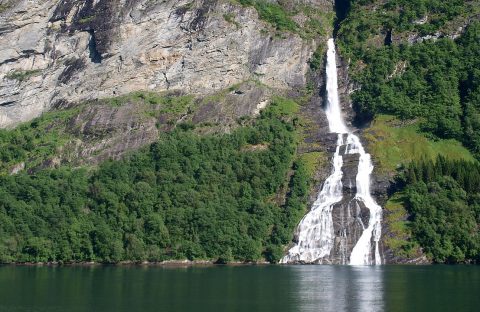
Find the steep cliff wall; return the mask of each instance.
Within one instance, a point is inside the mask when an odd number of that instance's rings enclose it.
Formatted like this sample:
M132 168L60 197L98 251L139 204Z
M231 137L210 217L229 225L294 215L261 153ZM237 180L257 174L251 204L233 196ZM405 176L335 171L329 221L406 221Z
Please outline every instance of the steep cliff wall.
M204 95L237 83L253 78L274 89L291 89L305 86L308 61L319 42L312 38L306 39L292 32L285 32L279 35L272 26L260 19L254 7L241 5L234 1L210 0L181 1L123 0L90 0L84 1L66 0L8 1L2 3L0 14L0 127L7 127L31 119L52 108L89 99L117 96L137 90L150 90L154 91L181 90L190 94ZM292 6L313 6L327 11L332 10L332 3L324 0L292 1ZM297 14L296 19L301 24L303 14Z

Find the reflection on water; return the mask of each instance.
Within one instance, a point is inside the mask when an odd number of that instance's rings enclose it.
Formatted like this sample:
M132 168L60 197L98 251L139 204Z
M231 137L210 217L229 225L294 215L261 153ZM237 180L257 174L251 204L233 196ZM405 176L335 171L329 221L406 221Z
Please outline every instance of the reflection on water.
M310 265L306 266L267 266L164 268L160 267L28 267L0 266L0 311L46 311L197 311L270 311L274 312L291 311L394 311L477 311L480 304L480 266L387 266L363 267Z
M340 266L293 266L289 268L295 273L295 279L297 283L295 291L299 300L299 304L298 311L366 311L371 312L384 311L383 292L383 271L381 267L362 267Z

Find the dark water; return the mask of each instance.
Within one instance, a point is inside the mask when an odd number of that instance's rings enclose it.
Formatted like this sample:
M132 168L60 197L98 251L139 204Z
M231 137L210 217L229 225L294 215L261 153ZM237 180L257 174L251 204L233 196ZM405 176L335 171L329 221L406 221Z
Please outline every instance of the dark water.
M371 267L317 266L269 266L165 268L157 267L23 267L0 266L0 311L273 311L277 312L286 311L480 311L480 266L393 266Z

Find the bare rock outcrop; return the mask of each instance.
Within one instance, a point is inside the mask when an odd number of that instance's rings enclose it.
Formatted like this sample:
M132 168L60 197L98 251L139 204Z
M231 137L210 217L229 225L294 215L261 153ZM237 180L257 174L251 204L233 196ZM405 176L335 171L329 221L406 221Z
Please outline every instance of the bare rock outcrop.
M74 103L86 100L116 96L139 90L163 91L179 90L192 94L205 95L249 79L255 79L272 88L284 90L305 86L309 58L318 44L315 40L303 40L298 34L286 33L275 37L270 25L260 20L255 9L220 0L168 0L162 1L140 0L56 0L18 1L6 0L0 12L0 127L8 127L35 117L59 103ZM307 5L328 6L331 2L323 0L299 1Z

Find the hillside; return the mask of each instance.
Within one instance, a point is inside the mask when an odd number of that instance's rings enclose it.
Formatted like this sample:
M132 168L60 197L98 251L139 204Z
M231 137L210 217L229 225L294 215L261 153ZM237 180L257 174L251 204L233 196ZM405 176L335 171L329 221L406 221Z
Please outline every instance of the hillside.
M343 149L345 166L339 184L348 195L332 207L332 231L349 242L340 262L337 249L331 252L330 263L345 263L369 219L370 211L361 203L352 208L350 204L356 197L359 156L348 152L348 145L337 144L337 135L331 132L324 111L327 101L325 75L327 39L335 36L340 105L350 132L360 138L373 161L372 194L383 209L381 252L384 263L468 263L480 261L480 5L479 1L399 0L275 0L112 1L104 0L59 0L23 1L0 0L0 262L51 262L55 263L190 260L217 262L278 262L296 239L295 227L316 200L332 167L331 159L337 148ZM343 246L338 238L334 245Z
M329 146L318 141L325 120L317 108L322 81L319 57L333 24L333 5L326 1L275 3L260 1L131 1L126 5L102 1L42 1L37 3L5 1L1 4L3 60L0 64L1 92L0 121L5 130L0 130L0 220L0 262L96 262L184 260L237 261L278 261L299 219L307 208L310 192L323 180Z
M476 1L351 1L347 7L348 12L337 28L339 49L349 62L352 106L356 113L356 124L371 124L365 131L365 137L376 161L376 170L379 181L391 180L384 213L386 229L385 244L393 261L408 262L410 258L422 259L422 248L429 259L438 262L467 262L479 260L480 243L478 229L480 218L478 207L478 187L470 187L478 182L478 160L480 156L480 111L478 70L480 57L480 4ZM410 166L428 168L428 172L416 171L416 178L412 178ZM445 158L440 158L448 169L444 170L438 162L438 154Z

